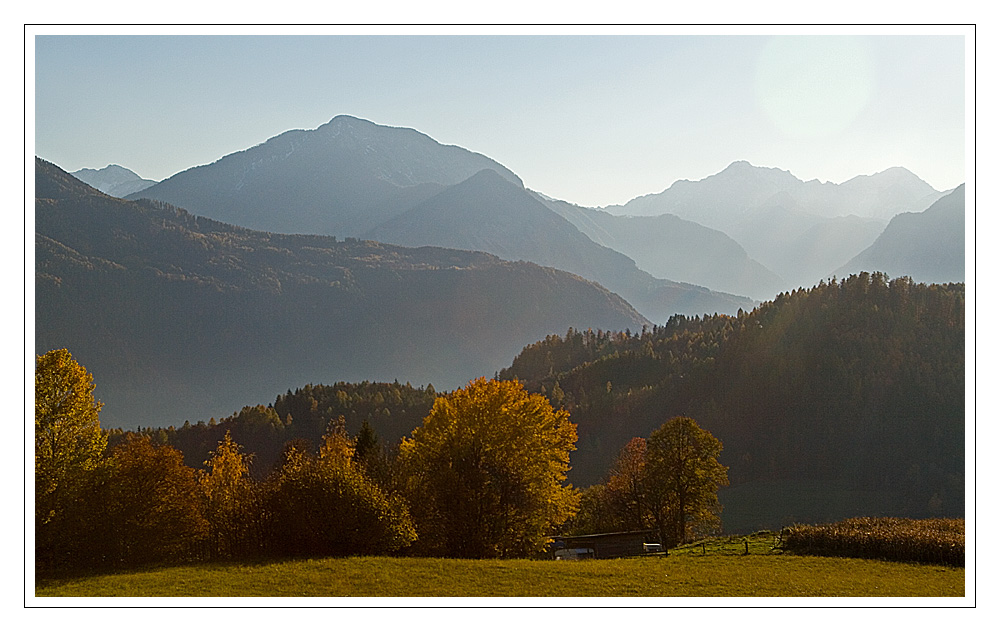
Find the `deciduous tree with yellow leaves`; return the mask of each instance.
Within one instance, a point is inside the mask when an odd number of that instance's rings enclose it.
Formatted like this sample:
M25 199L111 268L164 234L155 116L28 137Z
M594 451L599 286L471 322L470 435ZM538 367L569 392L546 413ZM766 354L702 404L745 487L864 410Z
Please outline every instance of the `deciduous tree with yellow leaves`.
M259 486L250 476L251 455L242 454L240 446L232 439L231 433L227 430L225 436L206 463L207 471L200 472L199 481L205 505L204 513L209 525L209 554L215 557L228 557L251 554L259 551L262 545L261 506L261 496Z
M36 358L35 388L35 475L36 553L41 567L64 564L81 527L79 523L83 506L84 491L91 483L91 475L101 464L108 440L100 428L98 416L101 404L94 399L92 376L72 356L67 349L57 349Z
M419 551L427 554L479 558L530 556L544 550L552 530L572 516L578 508L579 493L565 483L570 451L575 449L577 434L566 410L554 410L546 397L529 394L519 382L479 379L444 397L437 398L430 414L401 445L400 451L410 503L417 525Z

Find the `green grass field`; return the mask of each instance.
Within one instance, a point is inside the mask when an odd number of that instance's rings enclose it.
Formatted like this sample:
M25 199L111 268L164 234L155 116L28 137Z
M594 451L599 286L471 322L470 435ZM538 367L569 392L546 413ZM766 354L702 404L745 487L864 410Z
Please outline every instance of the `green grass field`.
M561 561L535 560L464 560L425 558L361 557L287 561L256 564L202 564L79 578L41 581L36 587L36 597L549 597L963 597L965 593L965 568L784 554L770 550L774 537L763 535L749 538L718 539L673 550L668 556L605 560Z

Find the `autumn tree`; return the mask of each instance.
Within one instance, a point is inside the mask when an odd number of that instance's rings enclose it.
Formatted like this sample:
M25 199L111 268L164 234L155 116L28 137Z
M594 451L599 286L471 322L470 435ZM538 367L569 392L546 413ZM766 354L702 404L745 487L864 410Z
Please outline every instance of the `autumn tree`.
M614 530L640 530L650 527L650 506L647 497L646 463L647 443L644 438L632 438L622 450L617 460L610 470L605 490L607 501L613 513L617 518Z
M240 447L232 438L228 430L223 439L205 464L207 470L200 475L199 482L205 504L204 514L209 524L209 552L214 557L227 557L250 554L259 549L261 541L261 512L258 486L252 479L249 471L251 456L242 453Z
M124 442L114 448L110 457L110 477L94 500L101 505L106 514L101 545L107 549L108 562L117 565L132 565L170 560L175 561L197 557L209 532L209 525L203 515L201 497L195 470L183 464L182 453L170 446L155 445L148 436L129 434Z
M400 457L419 534L417 545L422 553L475 558L527 556L543 550L552 531L577 511L579 493L565 483L570 451L575 449L577 434L567 412L555 410L542 395L528 394L519 382L479 379L445 397L437 398L429 415L400 446Z
M101 463L107 440L100 428L98 414L102 404L94 400L92 376L75 361L67 349L58 349L36 358L35 388L35 527L37 562L42 567L62 564L80 530L80 512L85 511L85 491L91 483L90 479Z
M719 464L718 457L722 450L722 443L689 417L673 417L652 433L648 440L641 479L643 483L643 497L664 545L673 546L685 542L697 529L711 529L720 524L720 510L717 494L718 488L728 484L727 468Z
M632 439L621 451L616 461L602 482L582 490L581 509L572 526L573 532L578 534L604 532L645 530L655 528L646 494L645 468L646 440L638 437Z
M332 422L322 440L318 456L310 454L302 443L289 443L282 454L279 467L273 473L267 485L266 509L269 517L269 546L271 551L283 555L313 555L318 556L391 553L408 545L417 537L404 499L385 491L372 481L352 459L354 452L353 442L346 433L342 418Z

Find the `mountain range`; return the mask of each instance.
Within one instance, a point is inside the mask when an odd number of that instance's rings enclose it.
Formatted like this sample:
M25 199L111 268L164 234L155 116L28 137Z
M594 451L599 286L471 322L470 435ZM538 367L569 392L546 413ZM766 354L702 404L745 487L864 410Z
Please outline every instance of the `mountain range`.
M722 171L698 181L679 180L660 193L640 196L622 205L610 206L603 209L613 214L626 215L655 215L670 213L722 230L741 222L757 208L769 205L778 195L782 203L802 212L829 218L851 214L864 218L886 222L898 213L923 210L943 195L904 167L894 167L872 175L858 176L840 184L816 180L802 181L786 170L756 166L742 160L732 163Z
M518 175L489 157L455 146L446 146L415 130L385 126L343 114L313 130L290 130L251 148L182 172L127 197L159 200L220 221L264 231L370 238L410 246L431 245L480 250L508 259L521 259L574 272L619 294L655 323L678 313L735 313L784 290L811 285L827 277L876 241L891 217L903 212L922 212L943 195L900 166L839 184L800 180L787 171L736 161L721 172L698 181L679 180L659 194L640 196L623 205L596 209L577 206L526 189ZM499 176L487 184L485 171Z
M787 289L803 286L808 287L829 276L845 262L872 244L892 217L899 213L923 211L943 195L904 168L897 167L869 176L858 176L839 185L815 180L804 182L783 169L756 167L745 161L736 161L719 173L697 181L680 180L661 193L638 197L625 204L601 209L615 215L654 216L669 214L724 232L740 244L750 256L783 279Z
M167 425L227 413L251 402L265 402L291 387L319 381L404 380L455 388L475 376L490 375L532 341L572 327L639 330L651 323L620 297L573 274L524 262L507 262L489 254L429 247L413 249L354 239L258 232L200 217L161 202L123 200L100 193L50 163L36 159L35 276L35 346L38 353L65 346L94 374L105 426Z

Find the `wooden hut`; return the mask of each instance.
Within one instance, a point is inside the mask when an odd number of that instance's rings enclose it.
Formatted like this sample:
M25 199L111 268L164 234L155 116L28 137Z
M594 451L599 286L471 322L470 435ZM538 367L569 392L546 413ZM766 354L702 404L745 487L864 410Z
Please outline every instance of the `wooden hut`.
M555 559L579 559L591 557L601 559L637 556L646 554L651 548L648 543L657 539L654 531L632 531L574 536L556 538L553 546Z

